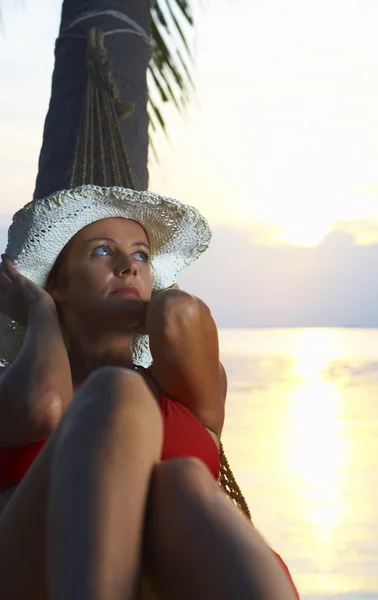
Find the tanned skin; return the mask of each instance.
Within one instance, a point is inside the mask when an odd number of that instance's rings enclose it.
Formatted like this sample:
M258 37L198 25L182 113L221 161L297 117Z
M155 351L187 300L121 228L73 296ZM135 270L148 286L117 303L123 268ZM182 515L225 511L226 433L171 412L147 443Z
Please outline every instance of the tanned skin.
M158 389L132 368L131 340L136 333L147 333L150 337L154 378L161 389L191 410L218 444L223 425L226 379L219 357L217 329L207 306L200 299L175 288L153 295L148 240L143 228L132 220L114 218L97 221L78 232L65 249L61 269L43 290L18 273L8 257L3 257L0 278L0 311L28 327L23 347L15 363L0 374L0 446L17 446L49 438L47 443L18 487L0 494L0 592L8 600L124 600L140 598L241 600L254 598L292 600L296 597L275 557L251 525L227 499L204 465L194 458L160 462L163 434ZM136 288L137 296L123 295L116 290L124 286Z

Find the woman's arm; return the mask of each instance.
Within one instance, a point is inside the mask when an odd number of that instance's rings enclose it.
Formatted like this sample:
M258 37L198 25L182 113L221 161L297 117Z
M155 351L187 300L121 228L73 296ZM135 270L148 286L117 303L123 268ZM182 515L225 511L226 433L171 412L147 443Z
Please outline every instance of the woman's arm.
M0 446L16 446L46 439L55 427L65 407L72 399L72 382L69 362L54 302L46 292L19 274L8 265L8 281L1 291L0 298L2 312L14 319L10 305L19 309L19 318L28 326L22 349L15 362L1 373L0 386ZM4 280L4 271L1 276Z
M219 436L224 423L224 407L227 385L225 372L219 361L219 352L217 328L208 307L201 300L181 290L171 289L159 294L152 300L147 311L146 326L153 358L153 374L164 391L192 411L203 425Z

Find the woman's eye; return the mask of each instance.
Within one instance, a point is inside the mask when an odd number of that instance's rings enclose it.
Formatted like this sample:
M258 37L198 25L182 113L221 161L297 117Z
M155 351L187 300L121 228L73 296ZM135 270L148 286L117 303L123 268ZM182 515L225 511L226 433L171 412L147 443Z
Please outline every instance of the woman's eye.
M92 252L93 255L105 256L109 256L111 253L111 251L109 247L105 245L101 246L99 246L95 248Z
M133 254L133 255L136 259L137 260L143 262L148 262L149 258L149 256L146 252L142 251L138 251Z

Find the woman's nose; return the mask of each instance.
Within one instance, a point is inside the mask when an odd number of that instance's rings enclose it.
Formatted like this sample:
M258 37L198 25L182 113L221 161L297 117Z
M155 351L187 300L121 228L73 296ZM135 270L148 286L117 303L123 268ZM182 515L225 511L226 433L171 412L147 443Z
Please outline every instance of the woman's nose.
M137 263L129 255L123 255L118 258L117 263L115 266L115 271L116 275L121 276L127 274L137 274Z

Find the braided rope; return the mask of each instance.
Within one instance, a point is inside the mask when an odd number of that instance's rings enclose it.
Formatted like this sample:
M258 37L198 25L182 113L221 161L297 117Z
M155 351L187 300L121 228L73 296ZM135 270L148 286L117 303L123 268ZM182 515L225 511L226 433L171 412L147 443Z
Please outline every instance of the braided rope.
M249 520L252 520L250 511L247 503L236 480L224 451L223 443L220 444L220 451L221 467L219 484L233 502L237 506L242 510Z
M92 28L88 31L87 46L87 64L88 78L81 120L78 133L70 182L71 188L89 183L103 186L112 185L135 189L135 184L127 152L126 144L123 139L120 124L120 118L129 116L134 110L134 105L121 100L118 88L111 71L109 56L104 44L104 34L100 29ZM109 160L106 160L105 147L109 150Z
M101 172L106 173L105 147L104 136L104 132L102 127L98 127L97 130L98 135L99 151L99 162L98 166L99 166ZM95 110L96 114L95 116L97 123L101 122L100 97L100 92L96 86L95 93ZM107 179L105 179L103 184L106 188L107 184Z

